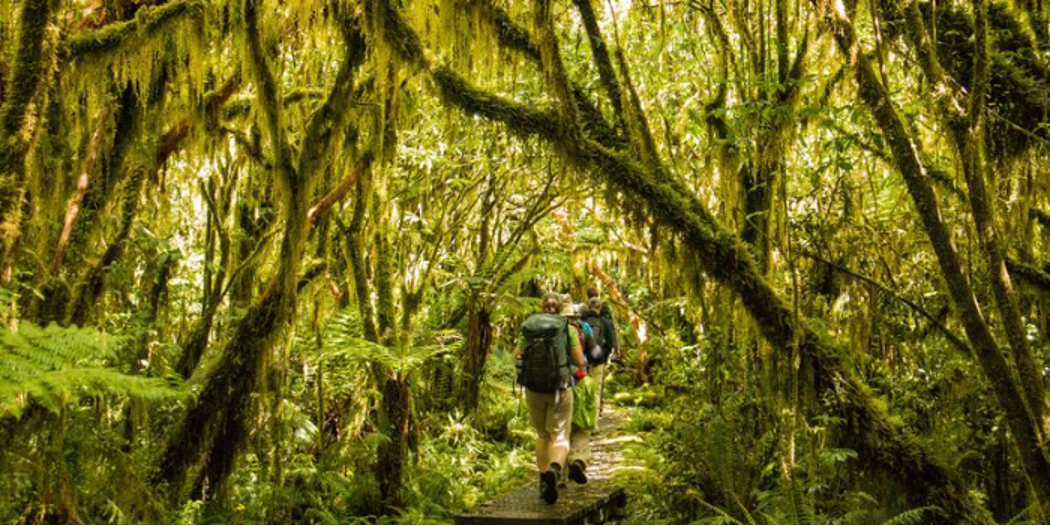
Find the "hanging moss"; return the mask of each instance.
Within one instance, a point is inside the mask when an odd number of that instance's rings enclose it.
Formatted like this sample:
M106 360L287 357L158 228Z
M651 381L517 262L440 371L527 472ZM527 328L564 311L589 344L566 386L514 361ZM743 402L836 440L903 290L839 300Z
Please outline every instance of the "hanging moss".
M187 480L192 481L193 494L199 498L207 487L221 487L233 470L237 456L251 433L250 425L256 393L270 368L269 359L275 341L294 316L299 291L309 279L323 273L324 266L316 266L305 273L305 277L299 276L309 225L307 218L308 200L312 195L315 168L296 170L290 157L291 150L286 141L281 111L279 85L271 71L261 43L257 6L255 0L245 0L243 15L246 52L257 95L256 104L268 136L276 179L284 198L283 218L284 234L281 242L278 269L261 296L250 305L244 317L236 322L232 329L233 334L214 369L203 373L208 375L206 384L196 404L190 410L178 433L168 445L157 480L169 482L171 497L181 498ZM325 104L308 125L307 140L324 143L334 140L335 135L326 131L338 125L345 112L348 86L336 85ZM351 67L357 67L356 50L348 49L347 59ZM325 151L327 145L312 145L313 152ZM349 73L339 76L347 80Z
M153 36L164 30L169 24L179 21L183 17L191 17L198 23L202 23L205 5L204 0L176 0L166 5L143 8L138 11L134 20L109 24L97 30L86 30L71 36L65 41L65 51L71 57L80 58L114 52L135 41L139 38Z
M313 179L321 164L328 157L322 148L333 143L332 138L339 136L335 131L344 129L351 114L349 107L355 91L354 74L364 61L366 48L364 36L356 19L347 19L340 25L346 52L345 57L335 77L331 92L322 104L310 117L305 127L298 168L305 178Z
M988 106L993 111L989 125L993 146L992 154L999 159L1015 159L1034 145L1033 135L1042 139L1050 139L1047 129L1041 125L1043 116L1050 112L1050 71L1039 56L1033 35L1014 8L1004 2L990 2L988 13L989 30L992 37L989 95ZM968 91L972 89L974 54L974 21L972 13L960 5L952 2L936 2L938 9L936 14L937 34L936 50L938 59L952 79ZM901 4L896 2L880 2L881 15L886 20L886 35L891 38L906 32L907 19ZM931 2L918 4L925 22L930 27L933 15Z
M506 10L493 4L488 0L471 0L471 5L475 6L480 12L488 17L495 28L498 41L500 45L521 52L536 62L540 62L540 53L528 32L514 21Z
M5 175L13 169L13 163L21 160L14 158L17 141L21 141L20 135L28 105L35 94L43 73L42 67L44 63L43 48L46 30L51 14L51 2L47 0L27 0L21 12L17 49L14 53L14 63L5 89L3 103L0 107L0 129L3 133L0 143L0 175Z
M889 414L884 403L842 363L841 352L821 338L806 324L797 324L793 310L763 278L755 262L739 239L718 222L681 183L664 175L655 176L627 154L611 150L589 139L564 145L556 142L567 135L559 118L478 90L446 68L436 68L432 76L442 92L442 99L468 112L504 123L519 133L536 134L566 151L567 157L573 164L631 196L630 208L644 207L660 223L684 235L690 249L700 255L705 271L737 293L767 340L780 350L794 346L817 363L822 377L834 392L831 410L846 418L866 458L895 475L920 502L936 503L948 519L981 516L980 507L968 499L966 489L942 467L928 456L917 439ZM386 13L385 26L397 28L391 35L401 35L411 31L391 8ZM398 46L397 49L409 49L413 46Z
M929 183L914 141L903 122L896 113L888 94L876 75L866 55L861 51L852 24L847 20L830 12L826 17L833 30L840 51L849 61L856 75L860 98L868 107L890 145L897 168L903 177L936 255L941 272L975 353L975 357L989 383L1014 437L1026 474L1039 502L1050 502L1050 460L1043 449L1041 427L1034 419L1016 379L1016 374L999 347L982 313L966 276L950 230L943 220L936 195ZM925 57L927 75L936 70L935 61ZM925 40L920 34L912 34L913 41L921 43ZM908 13L914 31L916 13Z
M89 320L92 313L97 312L96 306L104 291L106 284L105 280L109 270L123 255L129 241L132 229L138 210L139 199L147 177L147 168L138 164L131 172L122 190L119 201L120 219L119 229L100 259L89 267L78 284L69 309L69 323L78 326L84 326Z
M12 67L4 91L4 98L0 108L0 266L4 266L10 261L9 256L20 228L25 169L24 163L29 141L22 134L30 102L34 98L44 73L45 56L43 52L46 29L50 21L52 1L48 0L26 0L21 13L18 39Z
M243 96L230 101L222 107L222 118L226 120L231 120L243 117L248 116L253 108L254 97L250 96ZM295 88L282 95L283 104L286 106L302 102L312 103L319 100L323 100L326 94L323 90L314 88Z
M557 116L553 111L508 102L504 99L474 87L450 68L442 66L434 70L432 77L439 89L443 100L472 114L479 115L506 123L513 132L524 134L539 134L545 138L552 140L559 138L563 132L562 125Z

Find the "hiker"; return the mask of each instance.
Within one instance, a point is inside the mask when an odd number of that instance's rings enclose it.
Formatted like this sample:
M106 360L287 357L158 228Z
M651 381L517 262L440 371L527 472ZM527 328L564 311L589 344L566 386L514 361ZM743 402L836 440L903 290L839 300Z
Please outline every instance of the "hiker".
M569 461L569 479L580 484L587 484L586 467L591 458L590 437L595 428L597 420L597 411L596 394L592 377L591 384L578 383L574 389L574 398L577 403L575 408L571 427ZM604 352L595 337L595 328L581 318L580 313L572 303L571 296L567 295L562 307L562 313L567 316L570 327L576 328L584 356L587 362L588 375L594 375L594 365L599 364ZM580 412L589 413L584 415Z
M618 334L614 318L611 307L605 302L601 300L598 289L594 287L590 287L587 291L588 300L587 305L587 311L584 315L585 320L589 316L599 317L607 323L608 331L604 334L605 341L600 343L607 352L607 358L614 357L619 350L618 343Z
M617 332L611 309L606 303L601 301L596 288L590 288L587 292L589 297L586 310L582 313L582 319L591 327L594 338L602 350L601 356L587 357L590 365L590 373L601 384L598 393L598 404L601 408L601 399L604 393L605 365L610 359L615 361L619 352Z
M575 376L580 379L586 376L586 363L576 328L570 325L564 313L562 298L557 294L550 293L544 297L542 312L529 316L522 324L519 347L515 352L519 362L518 382L524 386L530 421L537 434L535 455L540 477L540 496L549 504L556 503L558 496L558 487L569 451L570 422L573 409L572 372L570 361L576 366Z

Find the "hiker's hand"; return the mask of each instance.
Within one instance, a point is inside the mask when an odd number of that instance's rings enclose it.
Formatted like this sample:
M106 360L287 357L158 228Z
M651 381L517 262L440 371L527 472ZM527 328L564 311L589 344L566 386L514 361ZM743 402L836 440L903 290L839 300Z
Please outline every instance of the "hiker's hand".
M583 368L577 368L576 371L576 379L581 380L588 375L585 369Z

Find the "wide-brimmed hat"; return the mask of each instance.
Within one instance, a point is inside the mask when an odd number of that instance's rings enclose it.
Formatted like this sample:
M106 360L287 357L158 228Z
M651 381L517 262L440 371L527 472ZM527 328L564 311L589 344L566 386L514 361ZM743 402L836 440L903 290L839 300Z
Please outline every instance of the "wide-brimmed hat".
M559 314L563 316L572 317L576 317L579 315L572 300L571 295L566 294L562 299L560 306L560 310Z

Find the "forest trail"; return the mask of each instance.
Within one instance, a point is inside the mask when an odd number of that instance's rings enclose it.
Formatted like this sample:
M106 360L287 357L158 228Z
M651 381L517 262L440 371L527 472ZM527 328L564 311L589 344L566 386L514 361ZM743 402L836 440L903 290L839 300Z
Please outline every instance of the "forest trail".
M628 443L642 441L639 436L630 434L625 430L627 417L621 410L607 405L599 418L598 431L592 437L592 460L587 472L590 481L585 486L569 482L567 487L562 489L558 502L553 505L546 505L537 495L535 485L531 483L457 516L454 521L458 524L602 524L621 516L627 497L625 489L614 484L611 479L615 473L633 467L624 464L623 446Z
M626 426L628 418L624 411L611 405L607 405L600 416L599 423L599 431L592 438L592 462L588 469L588 476L592 482L606 482L617 472L625 470L637 469L637 466L625 465L623 450L625 444L643 441L641 437L626 430Z

